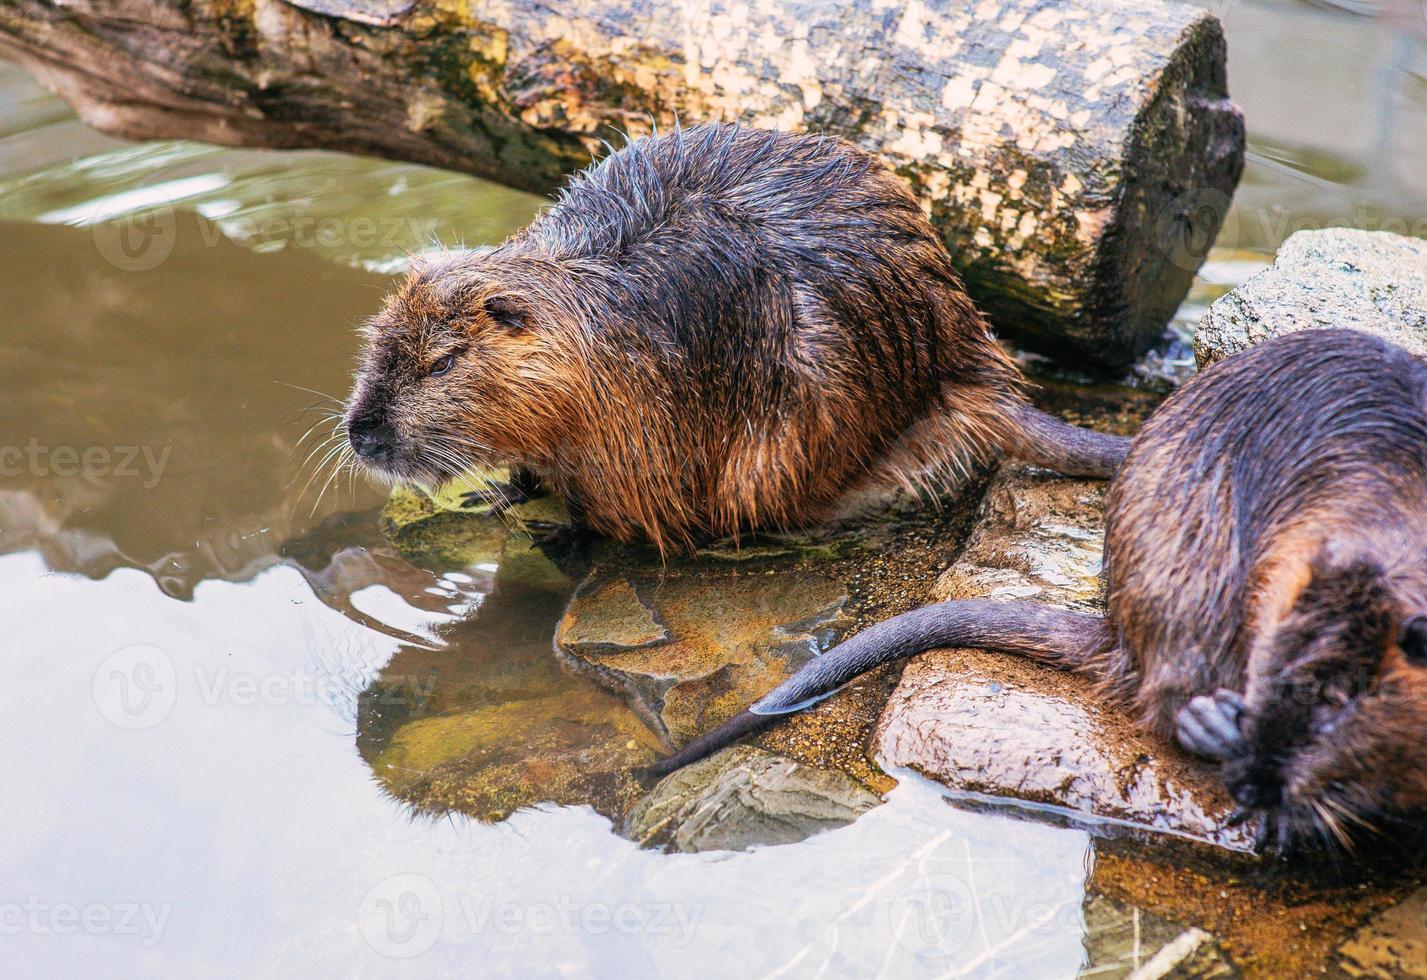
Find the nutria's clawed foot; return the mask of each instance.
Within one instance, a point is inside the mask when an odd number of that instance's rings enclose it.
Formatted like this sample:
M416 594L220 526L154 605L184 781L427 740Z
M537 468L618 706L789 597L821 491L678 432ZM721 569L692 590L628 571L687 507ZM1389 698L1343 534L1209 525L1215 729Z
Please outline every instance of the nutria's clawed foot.
M1177 739L1183 748L1209 759L1224 760L1243 755L1247 750L1240 723L1246 711L1245 701L1238 693L1221 688L1211 695L1194 697L1177 715Z
M491 482L479 489L461 493L461 507L472 508L490 504L495 512L499 513L537 498L543 492L538 484L519 477L508 481L499 481Z

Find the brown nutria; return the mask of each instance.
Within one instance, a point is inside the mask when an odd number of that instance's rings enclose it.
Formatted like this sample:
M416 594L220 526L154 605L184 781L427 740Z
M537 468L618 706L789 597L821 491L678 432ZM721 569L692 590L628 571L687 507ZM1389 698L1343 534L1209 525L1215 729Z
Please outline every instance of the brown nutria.
M974 646L1016 653L1084 673L1133 710L1145 726L1201 755L1218 759L1241 819L1261 810L1260 845L1272 834L1281 850L1320 838L1329 849L1427 806L1427 434L1427 364L1388 342L1350 331L1328 330L1288 334L1212 367L1169 398L1140 430L1109 494L1105 551L1109 609L1105 618L1024 603L959 599L919 609L876 625L817 658L749 710L660 764L656 771L668 772L787 712L809 705L875 665L937 646Z
M592 529L620 539L645 538L665 550L746 530L803 525L829 512L847 489L892 480L913 486L998 449L1068 473L1108 477L1122 459L1129 440L1075 428L1031 408L1021 397L1022 379L961 287L946 250L909 190L890 169L848 142L831 137L770 132L732 125L707 125L634 140L570 181L554 204L525 229L489 253L458 255L420 264L369 325L369 342L345 419L349 441L369 471L393 480L441 484L474 464L507 463L573 504Z

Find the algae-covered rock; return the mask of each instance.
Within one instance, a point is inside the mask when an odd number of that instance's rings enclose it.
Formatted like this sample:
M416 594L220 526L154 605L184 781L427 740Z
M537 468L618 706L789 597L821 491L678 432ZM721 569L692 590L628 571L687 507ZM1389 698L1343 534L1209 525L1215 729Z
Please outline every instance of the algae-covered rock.
M1297 232L1283 243L1273 265L1214 302L1199 324L1194 341L1196 360L1201 368L1256 345L1269 338L1308 329L1347 328L1374 334L1422 355L1427 355L1427 242L1390 233L1332 228Z
M461 508L459 494L482 484L483 480L474 478L453 483L434 496L415 488L400 486L394 489L381 514L382 529L393 545L413 559L450 566L484 565L495 568L509 532L508 526L488 513L468 511Z
M822 831L844 825L881 803L880 797L844 773L813 767L754 748L736 745L666 777L636 807L630 817L629 836L638 843L661 845L672 851L742 850L752 846L794 843Z
M678 744L736 714L835 640L848 598L847 586L837 578L789 565L731 569L705 563L687 567L595 575L579 587L556 631L555 646L575 669L628 697L632 705L663 736Z
M571 526L568 511L560 500L545 495L495 512L493 502L466 508L462 495L473 490L480 490L504 479L504 470L480 470L430 493L412 487L395 487L379 519L385 536L401 553L415 561L450 567L478 567L492 572L499 568L503 578L538 587L565 589L569 583L564 574L533 542L529 533Z
M1143 830L1170 833L1239 850L1251 846L1247 831L1224 824L1232 805L1212 770L1140 730L1124 713L1101 699L1086 680L1017 657L974 650L936 650L911 660L879 723L876 743L884 764L915 769L956 790L1047 805L1080 816L1120 822ZM979 521L960 557L936 584L937 599L984 597L1031 600L1065 608L1096 610L1102 608L1101 556L1105 486L1007 466L992 480Z

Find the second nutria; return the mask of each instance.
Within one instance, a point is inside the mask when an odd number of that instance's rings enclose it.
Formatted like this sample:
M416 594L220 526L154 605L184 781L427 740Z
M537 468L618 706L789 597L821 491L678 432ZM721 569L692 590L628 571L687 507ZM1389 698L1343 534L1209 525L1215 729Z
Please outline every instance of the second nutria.
M507 463L566 499L595 530L620 539L646 538L664 550L757 528L798 526L825 516L853 486L890 481L914 486L999 449L1065 473L1110 476L1127 450L1128 440L1074 428L1032 408L1023 399L1021 377L962 288L946 250L911 192L890 169L848 142L831 137L770 132L733 125L707 125L634 140L570 182L554 205L516 236L489 253L451 256L419 265L371 323L367 348L345 419L348 439L368 471L396 480L440 484L476 464Z
M1223 761L1223 776L1242 813L1263 812L1262 835L1272 834L1283 850L1308 839L1343 846L1392 817L1427 807L1427 364L1400 348L1365 334L1327 329L1286 335L1216 365L1172 395L1142 427L1109 494L1106 537L1107 613L1105 618L1022 603L964 599L928 606L878 624L815 660L745 713L657 766L668 772L787 712L809 705L874 666L936 646L973 646L1018 653L1085 674L1134 711L1146 726L1199 754Z

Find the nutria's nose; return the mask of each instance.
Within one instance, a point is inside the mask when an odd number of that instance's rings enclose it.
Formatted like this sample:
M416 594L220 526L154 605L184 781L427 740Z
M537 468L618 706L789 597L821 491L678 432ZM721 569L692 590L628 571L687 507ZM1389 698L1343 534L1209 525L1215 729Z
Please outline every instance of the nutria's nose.
M389 424L368 418L353 419L348 425L348 435L350 443L358 456L364 459L381 461L389 458L393 455L395 447L395 431Z

